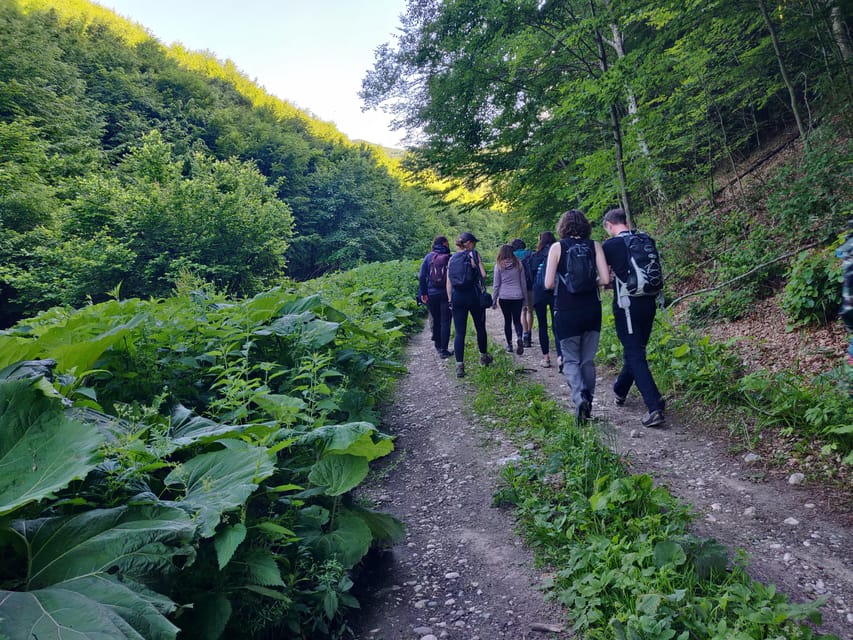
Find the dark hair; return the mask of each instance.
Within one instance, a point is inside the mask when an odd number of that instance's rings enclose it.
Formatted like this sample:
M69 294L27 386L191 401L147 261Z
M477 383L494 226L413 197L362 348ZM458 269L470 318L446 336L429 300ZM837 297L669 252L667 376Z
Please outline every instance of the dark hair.
M617 224L627 225L627 216L623 208L614 208L607 211L604 216L603 221L612 224Z
M544 231L540 232L538 242L536 249L537 252L554 243L556 239L552 231Z
M523 239L519 238L515 238L510 242L512 250L526 249L526 244Z
M443 235L437 235L434 239L432 244L433 246L440 245L448 245L449 243L447 237Z
M590 238L591 232L591 226L583 213L578 210L572 209L563 213L558 223L557 228L558 235L562 239L569 237L578 237L584 239Z
M500 247L495 261L503 268L502 262L505 260L511 260L515 268L520 268L520 264L513 251L513 247L509 244L505 244Z

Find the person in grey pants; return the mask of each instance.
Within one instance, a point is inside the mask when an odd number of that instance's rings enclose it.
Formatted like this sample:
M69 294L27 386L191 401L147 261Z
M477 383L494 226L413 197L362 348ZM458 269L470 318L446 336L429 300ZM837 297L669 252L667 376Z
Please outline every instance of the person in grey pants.
M564 375L571 390L578 421L589 419L595 390L595 369L594 358L598 349L602 315L599 287L609 284L609 271L601 245L590 239L591 226L582 212L571 209L562 215L557 227L557 234L560 240L551 246L546 264L545 281L546 288L555 289L554 321L563 356ZM583 254L587 256L589 275L587 287L580 291L570 291L566 283L570 271L577 271L577 263L569 264L569 256L577 254L574 249L578 244L583 250Z

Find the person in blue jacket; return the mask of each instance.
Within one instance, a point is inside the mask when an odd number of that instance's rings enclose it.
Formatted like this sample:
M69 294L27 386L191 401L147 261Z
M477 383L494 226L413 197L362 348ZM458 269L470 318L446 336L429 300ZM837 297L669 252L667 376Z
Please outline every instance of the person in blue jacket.
M427 305L431 318L432 340L439 355L443 360L454 354L448 350L451 324L451 313L446 290L447 267L450 255L449 241L444 235L435 236L431 252L424 257L419 274L419 296L422 302Z

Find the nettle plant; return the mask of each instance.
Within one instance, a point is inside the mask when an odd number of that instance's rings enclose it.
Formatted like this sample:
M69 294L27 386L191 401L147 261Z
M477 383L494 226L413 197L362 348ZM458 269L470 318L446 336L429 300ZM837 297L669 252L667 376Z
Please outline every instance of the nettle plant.
M339 291L346 314L327 301L336 295L330 288L322 297L275 289L244 301L229 301L188 289L164 301L113 301L75 311L54 310L0 334L0 540L0 637L62 637L71 628L78 637L143 638L253 638L268 632L300 637L332 636L342 628L345 609L356 606L348 574L373 545L388 543L403 535L400 521L355 504L349 493L365 479L371 462L393 450L392 440L360 417L370 413L357 396L381 390L399 366L389 359L412 323L407 299L394 311L392 295L379 308L354 304L352 291ZM379 363L370 346L387 356Z

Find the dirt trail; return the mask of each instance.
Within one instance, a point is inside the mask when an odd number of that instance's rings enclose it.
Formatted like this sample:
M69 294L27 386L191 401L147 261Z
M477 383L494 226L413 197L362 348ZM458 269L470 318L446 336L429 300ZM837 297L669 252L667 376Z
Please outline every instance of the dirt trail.
M452 362L437 359L426 331L415 338L409 348L410 372L400 384L396 402L381 428L397 436L397 452L365 494L381 507L408 522L408 539L386 554L385 562L378 567L359 639L437 638L467 639L544 637L530 628L542 623L565 625L565 614L543 603L531 554L512 533L511 515L489 506L502 462L520 453L499 432L478 423L467 410L466 383L452 377ZM645 410L635 390L624 407L615 407L608 374L600 367L593 417L607 419L604 441L626 459L634 473L648 473L699 514L693 532L747 552L752 577L775 585L797 603L822 596L827 598L819 631L853 639L853 515L834 502L831 494L808 486L788 484L788 474L767 469L760 458L731 454L725 441L701 427L682 422L671 411L663 428L646 430L638 423ZM512 356L533 380L542 384L571 412L570 393L557 368L543 369L537 340L522 356ZM493 352L504 342L500 311L488 311L487 320ZM550 637L569 637L567 632Z

